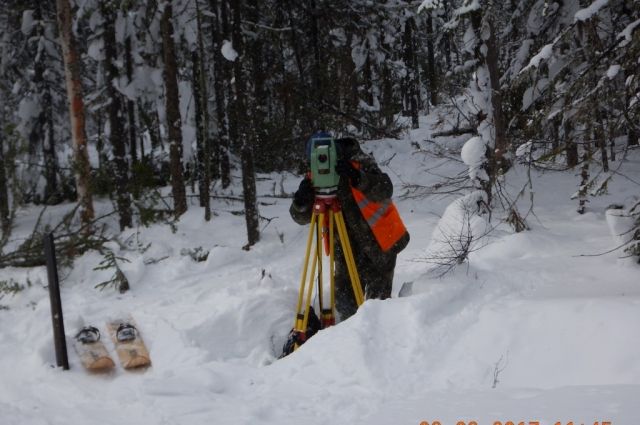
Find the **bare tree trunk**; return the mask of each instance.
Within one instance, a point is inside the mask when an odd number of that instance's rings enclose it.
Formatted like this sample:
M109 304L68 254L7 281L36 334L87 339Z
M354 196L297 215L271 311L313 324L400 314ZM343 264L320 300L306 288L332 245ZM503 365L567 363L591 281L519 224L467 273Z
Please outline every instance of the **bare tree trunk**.
M565 118L563 124L563 135L566 152L567 167L571 168L575 167L578 163L578 153L577 146L573 139L572 131L572 127L570 119Z
M627 146L637 146L639 143L639 136L636 130L637 122L635 123L628 118L628 112L624 113L627 118L627 126L626 124L627 132ZM628 86L625 90L625 95L624 99L625 105L629 105L631 98L631 94ZM625 75L625 82L631 76L636 75L631 71L625 70L624 77Z
M117 59L115 29L115 21L116 13L114 3L102 1L101 6L102 15L105 20L103 33L104 41L104 60L106 91L109 102L108 109L109 129L109 141L113 150L113 160L115 168L114 178L116 193L116 200L119 216L120 231L132 226L132 218L129 182L129 167L126 155L126 145L123 124L123 115L121 95L116 88L119 73L115 63Z
M160 131L160 125L156 109L149 112L141 100L138 100L137 110L140 122L149 134L150 141L152 150L162 146ZM141 140L141 157L144 157L143 144ZM152 155L147 158L150 164L152 160Z
M232 78L232 71L230 66L223 57L221 53L222 36L230 33L228 13L229 13L229 6L226 0L220 1L220 20L217 21L218 25L217 39L218 43L218 47L216 53L218 55L221 75L223 78L220 85L220 101L223 105L219 109L218 116L221 122L225 124L220 139L220 167L222 188L227 188L231 183L231 170L230 157L232 144L237 138L237 133L235 125L235 119L230 118L234 115L233 88L230 82ZM227 81L226 85L223 81Z
M165 100L170 152L170 165L172 192L174 200L174 215L179 218L187 209L186 195L182 165L182 146L181 119L179 105L179 95L177 79L177 66L173 36L172 13L171 3L165 3L165 7L161 21L161 27L164 63Z
M594 134L596 147L599 149L601 156L602 166L604 172L609 172L609 162L606 148L604 120L601 112L596 105L597 117L598 121L595 125Z
M205 198L208 198L208 193L205 194L204 169L204 147L206 135L204 128L204 118L202 108L203 96L201 93L202 88L201 83L201 60L198 49L191 52L192 80L193 95L195 107L196 143L196 159L194 173L198 183L198 195L200 208L205 206Z
M0 110L0 228L2 231L2 237L0 237L0 241L7 240L11 225L8 192L8 184L5 167L4 146L4 118L2 113Z
M639 143L639 138L637 133L634 129L630 127L628 130L627 141L627 145L630 146L637 146Z
M506 127L503 109L502 95L500 85L500 80L501 76L499 68L498 48L493 21L490 18L486 21L489 29L489 37L486 41L487 50L485 60L489 74L491 89L491 101L493 120L495 135L495 145L493 154L496 168L493 172L505 171L508 166L505 162L504 155L508 151L508 146L506 136Z
M584 145L584 149L582 161L581 174L580 173L581 179L580 187L578 193L579 205L577 211L580 214L584 214L586 210L586 204L588 201L587 197L588 193L588 185L590 177L589 172L589 164L591 160L591 143L587 140ZM591 129L587 128L586 134L588 139L591 134Z
M241 159L243 191L244 199L246 225L248 238L247 249L255 244L260 240L259 221L259 213L258 209L254 161L252 148L248 142L243 147L241 153Z
M211 142L209 132L209 118L207 88L204 65L204 48L202 35L201 14L198 5L196 1L196 13L198 36L198 43L197 50L193 52L193 59L194 70L193 75L194 83L194 98L196 105L196 121L199 150L202 149L201 159L198 161L200 165L199 187L199 191L201 206L205 208L205 221L211 220L210 196L211 166Z
M446 69L451 69L452 65L452 39L453 35L452 32L447 31L444 35L443 38L442 48L443 52L442 53L445 59ZM451 17L452 1L444 1L444 7L445 11L444 16L445 21L448 21Z
M229 83L225 84L224 81L230 81L231 72L229 67L221 53L220 28L218 28L218 47L216 51L220 71L220 75L224 78L220 81L219 92L220 96L218 114L221 128L219 141L220 145L220 163L221 183L223 188L229 187L231 183L231 168L230 159L231 147L229 117L229 105L231 101L228 95L228 91ZM228 31L227 6L224 0L221 5L222 11L222 29L227 33Z
M212 44L213 58L212 72L213 82L213 95L215 99L216 119L216 143L212 146L212 150L211 154L212 158L212 171L211 175L212 179L217 179L221 177L220 167L221 169L222 139L226 129L225 107L223 83L222 68L224 65L224 60L221 51L221 44L219 31L221 26L220 21L220 12L219 5L217 0L209 0L209 7L212 12L210 16L210 28Z
M491 104L489 110L480 111L481 116L479 122L491 115L494 134L493 144L488 144L486 151L486 162L484 167L488 176L488 180L482 182L481 184L488 197L488 204L491 205L493 195L492 190L500 170L504 170L508 166L502 158L507 148L504 118L502 108L502 99L500 87L500 74L498 60L498 49L494 26L490 16L486 16L483 20L482 10L475 10L470 13L471 24L477 38L474 49L474 55L480 69L484 67L488 76L488 88L484 87L485 82L478 81L478 90L490 90L486 95ZM485 10L484 14L491 14L491 10ZM477 75L484 74L477 71Z
M394 118L393 86L393 82L391 76L391 72L386 62L384 62L382 70L382 79L383 77L382 86L382 116L385 127L389 127L393 124Z
M246 98L247 94L243 63L246 58L241 28L243 1L235 0L232 2L233 18L233 27L232 38L233 46L238 55L233 65L234 77L233 87L235 96L234 109L234 119L238 137L236 143L240 146L243 190L248 242L244 249L248 249L260 240L255 171L253 157L253 148L245 120L239 115L246 110Z
M433 29L433 19L430 11L427 18L427 71L429 83L429 93L431 105L436 106L439 104L438 94L439 87L438 76L435 69L435 60L434 45L433 43L435 36Z
M300 80L304 79L304 68L302 57L300 44L298 40L298 34L300 31L299 25L296 25L296 21L294 19L293 7L292 0L284 0L284 8L287 12L288 22L288 26L293 29L287 33L289 33L289 40L294 58L295 58L296 69Z
M318 105L322 105L319 108L321 112L325 110L324 103L325 94L323 88L323 70L325 65L321 59L320 42L318 20L319 10L317 6L316 0L311 0L309 6L309 13L310 17L309 22L309 28L311 40L311 47L313 50L314 63L311 71L312 77L312 100L317 102ZM322 127L321 117L317 117L314 113L313 121L313 125L315 129Z
M549 124L551 135L551 146L553 151L557 151L560 145L559 127L561 123L559 116L556 116L551 120Z
M409 18L405 23L404 38L404 59L406 71L405 84L405 111L407 108L412 121L412 128L416 129L419 128L419 119L418 102L419 91L417 85L417 63L415 53L415 42L413 34L414 26L414 22L413 18Z
M613 162L617 161L616 160L616 156L615 135L614 126L610 121L608 126L609 132L609 146L610 160Z
M33 145L41 144L42 148L44 167L43 173L46 183L44 191L44 203L49 204L54 204L60 201L58 190L58 166L55 151L55 147L52 104L51 92L44 75L47 65L45 62L46 54L38 54L34 64L34 76L33 81L42 106L30 137L34 139ZM34 12L34 19L38 21L43 20L42 5L43 4L39 3ZM37 36L41 38L45 36L43 25L37 26Z
M127 99L126 108L127 106L128 136L131 161L134 165L138 160L137 145L136 122L135 117L135 103L132 99ZM133 78L133 63L131 49L131 35L125 39L125 55L124 53L126 71L128 82L131 83ZM141 158L143 155L143 150L141 145Z
M253 106L252 119L251 144L252 148L262 145L268 141L265 133L266 117L267 113L265 84L266 78L264 70L263 43L259 35L251 44L251 48L247 53L251 55L251 60L253 83L253 97L250 102ZM248 0L247 15L249 20L256 23L260 21L259 4L258 0Z
M74 149L74 155L76 175L76 186L80 208L80 216L83 224L88 224L94 219L94 211L90 187L90 166L87 149L87 143L85 131L85 115L81 79L80 58L76 50L76 44L72 29L72 18L69 0L56 0L58 24L62 47L67 89L70 111L71 130Z
M53 106L52 102L51 89L47 88L43 97L43 107L46 112L46 125L47 129L43 143L43 151L45 170L45 178L47 182L45 188L45 203L57 203L61 201L61 197L58 186L58 164L55 147L55 137L53 117Z

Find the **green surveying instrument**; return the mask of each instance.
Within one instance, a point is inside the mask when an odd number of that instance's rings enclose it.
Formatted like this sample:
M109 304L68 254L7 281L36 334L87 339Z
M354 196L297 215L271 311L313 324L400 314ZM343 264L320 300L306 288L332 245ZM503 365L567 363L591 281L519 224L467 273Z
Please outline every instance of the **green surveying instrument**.
M284 346L282 357L288 355L301 345L318 330L335 324L335 232L337 231L345 259L356 302L359 307L364 301L364 295L356 266L337 194L340 177L335 168L338 160L336 142L332 137L312 137L309 155L310 159L311 179L315 192L310 228L306 246L304 261L294 325ZM325 303L323 283L323 261L328 256L329 278L329 302ZM312 305L312 298L315 280L317 284L317 296L320 314L320 323L316 325L317 320Z
M329 193L337 191L340 176L336 172L335 168L338 160L337 155L337 147L334 139L330 137L320 137L311 139L310 165L312 181L315 190L323 193Z

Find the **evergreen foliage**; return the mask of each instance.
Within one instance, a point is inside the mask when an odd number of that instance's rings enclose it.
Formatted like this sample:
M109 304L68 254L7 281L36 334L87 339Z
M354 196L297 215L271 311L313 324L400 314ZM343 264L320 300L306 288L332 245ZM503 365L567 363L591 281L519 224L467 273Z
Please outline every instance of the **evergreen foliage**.
M474 173L474 187L485 191L492 206L504 173L515 160L546 169L579 168L579 211L606 183L626 149L639 145L640 98L640 3L632 0L583 1L407 0L370 1L364 0L259 1L255 0L0 0L0 160L0 213L2 220L2 241L8 238L15 209L27 203L83 202L84 224L91 222L91 193L112 198L122 229L166 217L165 207L156 209L158 187L172 185L172 202L168 207L177 218L187 209L189 196L198 197L210 220L211 186L229 187L233 168L242 174L248 241L247 248L259 240L259 218L255 190L255 172L296 170L303 157L303 141L319 128L360 138L395 137L407 128L420 126L419 116L438 106L444 112L440 134L468 134L486 147L486 154ZM63 55L68 36L77 55L77 87L81 88L90 171L87 177L82 159L85 149L74 147L70 122ZM526 223L514 208L507 209L516 230L526 229ZM61 28L60 5L70 5L70 28ZM191 196L184 186L193 181ZM85 188L78 179L89 179Z
M130 288L129 282L126 276L120 268L119 263L126 262L131 262L124 257L117 256L112 249L106 249L104 253L104 257L99 264L99 265L94 268L95 271L114 269L114 273L111 278L96 285L95 287L99 289L104 289L109 286L113 286L115 288L121 293L127 292Z

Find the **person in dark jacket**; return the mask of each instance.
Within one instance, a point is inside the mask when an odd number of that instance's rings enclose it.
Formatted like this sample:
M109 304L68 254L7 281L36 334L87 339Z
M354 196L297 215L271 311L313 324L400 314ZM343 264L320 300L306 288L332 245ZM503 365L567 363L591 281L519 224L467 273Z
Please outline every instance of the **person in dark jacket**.
M336 139L338 151L338 160L336 170L340 176L337 194L341 207L356 265L366 299L385 299L391 296L392 284L397 255L409 243L409 234L404 227L391 200L393 187L389 176L381 171L373 158L362 151L357 140L350 138ZM336 308L342 321L355 313L357 307L342 248L336 231L335 252L335 262ZM301 182L290 207L290 213L295 222L301 225L310 224L315 193L312 182L307 175Z

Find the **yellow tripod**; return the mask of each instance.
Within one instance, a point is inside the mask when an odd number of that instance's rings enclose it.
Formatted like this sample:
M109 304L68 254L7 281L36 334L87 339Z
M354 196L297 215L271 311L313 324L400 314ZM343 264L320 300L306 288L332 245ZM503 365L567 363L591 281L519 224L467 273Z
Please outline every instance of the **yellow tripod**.
M322 328L335 324L335 279L334 275L335 265L335 233L333 229L337 230L355 297L356 304L360 306L364 301L364 296L342 213L340 204L335 194L326 195L317 194L313 206L310 229L306 247L305 257L301 281L294 326L289 339L293 343L290 351L297 349L311 335L307 335L307 331L311 309L314 279L317 271L317 289L320 312L320 319ZM322 268L323 253L329 256L330 300L328 308L323 305L323 272ZM286 347L284 355L288 354ZM312 245L314 246L312 255Z

